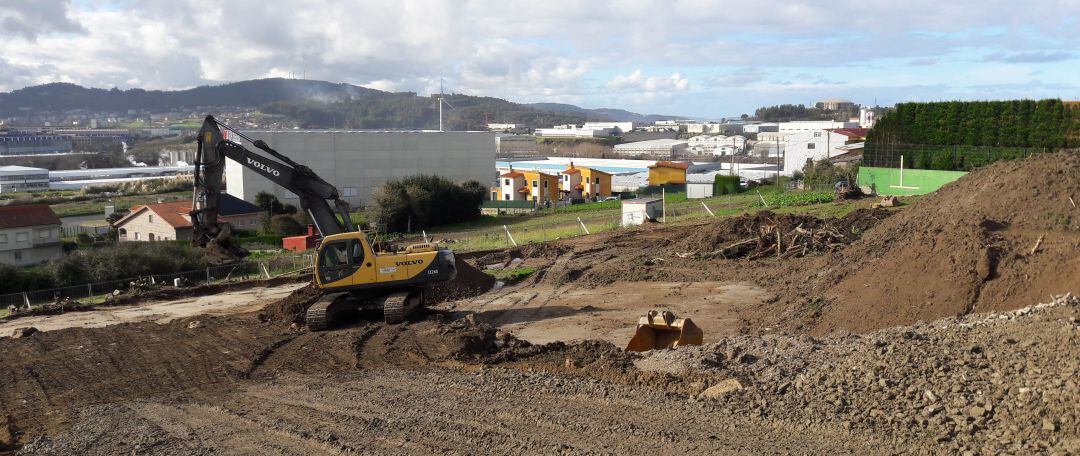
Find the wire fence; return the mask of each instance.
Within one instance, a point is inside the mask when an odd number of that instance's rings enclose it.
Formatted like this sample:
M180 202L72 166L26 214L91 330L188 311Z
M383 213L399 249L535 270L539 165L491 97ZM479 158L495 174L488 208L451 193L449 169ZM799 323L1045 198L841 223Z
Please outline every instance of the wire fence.
M257 261L247 261L227 265L213 266L202 269L163 274L150 274L143 276L55 288L0 295L0 309L9 309L13 308L23 311L69 300L82 304L103 303L109 296L118 292L122 294L135 290L155 288L163 285L174 286L178 279L181 286L196 284L203 285L240 282L261 279L267 279L290 273L302 271L311 267L313 263L313 254L296 255Z
M447 245L457 251L463 252L506 248L615 230L640 225L649 220L666 223L714 215L704 202L696 204L692 203L669 204L665 207L650 213L644 211L626 212L619 210L605 211L599 214L584 213L579 216L572 213L566 213L559 217L540 217L515 223L481 229L434 233L426 236L428 240L436 240ZM422 236L402 239L407 242L424 240Z
M983 146L891 144L868 142L864 148L863 165L873 167L897 168L902 167L912 169L967 171L1002 160L1009 160L1026 157L1036 154L1054 152L1062 149L1036 147L1007 147Z

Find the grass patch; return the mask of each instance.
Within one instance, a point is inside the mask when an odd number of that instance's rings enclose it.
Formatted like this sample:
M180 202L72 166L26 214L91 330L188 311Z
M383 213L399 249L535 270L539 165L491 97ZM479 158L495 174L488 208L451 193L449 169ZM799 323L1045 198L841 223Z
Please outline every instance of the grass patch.
M525 267L527 268L503 269L492 272L488 271L488 274L494 277L495 279L503 281L506 285L516 283L530 276L536 272L535 268Z

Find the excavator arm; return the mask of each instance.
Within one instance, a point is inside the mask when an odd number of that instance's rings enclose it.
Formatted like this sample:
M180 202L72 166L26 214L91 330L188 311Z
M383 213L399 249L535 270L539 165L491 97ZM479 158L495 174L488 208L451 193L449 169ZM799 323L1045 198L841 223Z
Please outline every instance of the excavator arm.
M262 140L254 140L216 120L213 116L207 115L197 136L197 149L194 167L194 190L191 217L193 228L192 244L201 247L214 247L226 257L235 259L246 256L247 252L230 242L227 226L219 223L220 200L224 185L225 158L230 159L297 195L302 209L308 212L322 236L358 231L349 216L349 204L341 198L336 188L316 174L309 168L294 161L273 149ZM222 128L228 131L264 152L269 157L253 152L240 143L225 138Z

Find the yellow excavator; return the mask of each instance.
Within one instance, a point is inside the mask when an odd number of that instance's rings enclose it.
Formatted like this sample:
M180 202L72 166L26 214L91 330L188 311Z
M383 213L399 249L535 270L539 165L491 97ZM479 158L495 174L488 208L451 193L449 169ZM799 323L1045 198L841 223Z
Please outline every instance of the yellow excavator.
M348 203L341 199L337 189L308 168L279 153L262 140L254 140L207 115L198 134L194 174L193 208L190 214L193 227L192 245L206 248L211 262L224 263L242 258L249 253L231 241L230 226L218 222L220 196L223 190L225 159L230 159L297 195L302 209L307 212L323 237L317 248L312 281L324 294L305 311L306 323L310 330L325 330L361 310L381 310L387 324L401 323L422 307L427 290L436 282L453 280L457 274L454 253L431 243L412 244L401 249L374 247L365 233L357 229L350 219ZM269 156L250 151L241 141L245 141Z

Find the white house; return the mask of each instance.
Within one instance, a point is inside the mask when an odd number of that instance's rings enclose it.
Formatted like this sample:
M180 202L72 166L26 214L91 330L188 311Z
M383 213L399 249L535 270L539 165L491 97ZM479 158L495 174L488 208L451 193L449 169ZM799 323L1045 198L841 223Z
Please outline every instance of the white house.
M34 190L44 190L49 188L49 172L47 169L19 166L0 166L0 193L5 193L22 192Z
M0 263L15 266L33 265L62 257L60 237L61 221L48 205L12 205L0 207Z
M500 199L508 201L515 200L527 200L528 192L521 192L522 188L527 190L526 180L524 174L511 168L509 172L499 175Z

